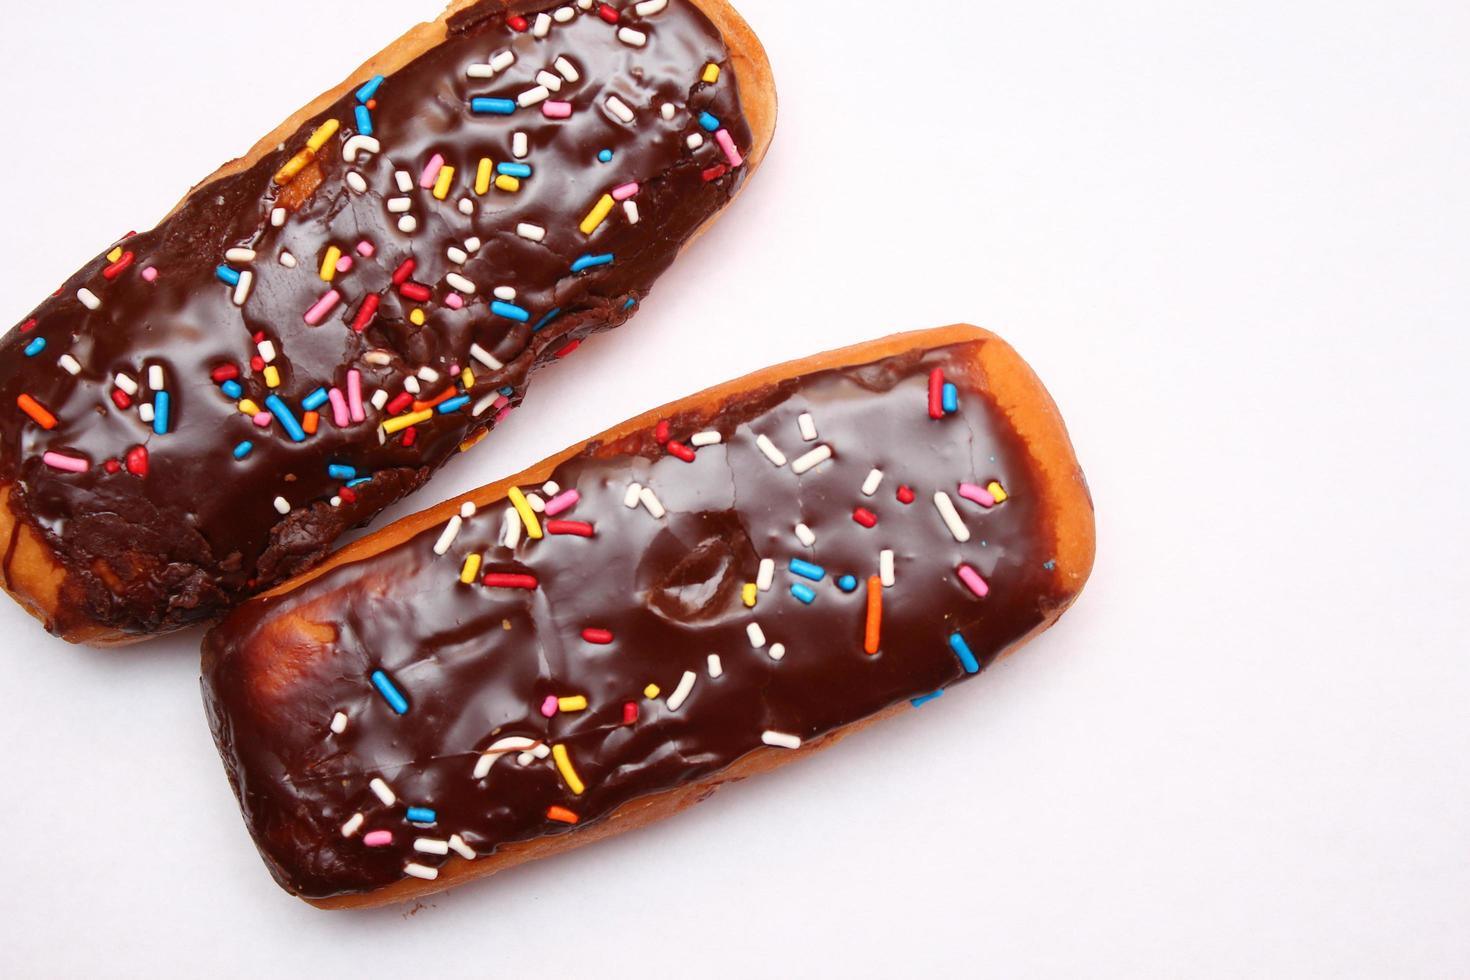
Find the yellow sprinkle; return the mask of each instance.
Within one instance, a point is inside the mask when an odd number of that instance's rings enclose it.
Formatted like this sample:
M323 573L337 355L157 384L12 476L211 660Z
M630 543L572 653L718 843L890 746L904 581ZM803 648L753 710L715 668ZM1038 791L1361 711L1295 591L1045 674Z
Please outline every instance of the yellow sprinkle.
M443 165L440 170L433 191L434 197L441 201L445 199L452 185L455 170L453 166Z
M433 410L425 410L407 415L392 418L382 423L382 428L385 433L390 435L414 425L429 421L433 416Z
M1008 495L1004 489L998 481L993 481L988 484L987 489L993 497L996 503L1000 503L1008 499Z
M650 684L646 686L643 692L644 696L649 700L656 699L660 693L660 689L658 685L650 683Z
M482 429L462 442L459 447L459 452L467 452L475 446L488 435L488 429Z
M585 235L591 235L603 223L613 210L615 203L611 195L605 193L580 224L580 230Z
M264 378L268 387L273 389L279 387L280 383L280 376L278 368L274 364L265 366L263 373Z
M493 161L489 158L482 158L479 162L474 187L475 193L481 195L487 193L491 186L493 175Z
M719 80L721 73L721 69L719 65L714 63L709 63L705 67L701 76L701 80L705 83L710 84L715 84Z
M426 316L424 312L421 308L415 308L410 311L409 318L412 323L417 326L423 326L426 321Z
M466 368L462 370L461 379L462 383L467 392L474 387L476 379L471 369Z
M314 153L319 152L331 137L336 134L340 126L339 122L335 119L329 119L320 126L308 140L308 148Z
M508 491L508 497L521 519L529 538L540 540L543 536L543 531L538 516L532 509L527 499L521 490L516 487L511 487Z
M274 182L278 185L284 185L289 183L315 158L312 150L302 150L288 161L274 176Z
M565 712L574 712L586 710L588 706L588 702L586 697L581 695L558 698L558 706L560 711Z
M109 252L106 257L109 263L115 263L123 256L123 249L119 246Z
M324 281L330 282L334 279L336 272L336 267L342 256L341 249L333 244L325 252L320 270L320 278Z
M238 407L243 414L253 416L260 414L261 409L256 403L249 399L243 399L238 403Z
M742 589L742 596L745 606L749 608L754 608L756 604L757 591L757 587L755 583L745 583Z
M558 744L552 748L553 758L560 773L570 789L574 794L579 796L584 793L585 787L572 765L566 749L564 745Z
M495 178L494 186L500 190L512 193L518 192L520 188L520 179L508 175L502 174Z
M472 584L477 577L482 561L481 555L477 554L471 554L465 559L460 576L460 582L464 584Z

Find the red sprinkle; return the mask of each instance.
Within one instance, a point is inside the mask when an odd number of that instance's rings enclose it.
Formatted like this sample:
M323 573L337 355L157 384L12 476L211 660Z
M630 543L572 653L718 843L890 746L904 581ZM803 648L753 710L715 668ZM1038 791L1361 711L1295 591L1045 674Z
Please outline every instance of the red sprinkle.
M928 409L931 419L940 419L944 417L942 394L944 375L941 369L936 368L930 373L928 395Z
M38 324L37 319L30 319L21 325L19 329L21 333L27 333L35 329Z
M639 714L638 705L634 702L625 702L623 714L623 723L626 725L631 725L636 723Z
M386 410L387 414L392 415L397 415L410 407L413 403L413 397L408 391L403 391L387 403Z
M898 487L897 498L902 504L908 505L913 503L916 498L914 490L906 485Z
M258 344L264 341L266 338L264 331L255 332L252 337L254 343Z
M110 474L115 474L119 472L122 467L116 459L109 459L104 462L103 467L106 472Z
M392 281L395 286L401 285L409 280L413 273L416 267L416 262L412 257L404 261L395 271L392 277Z
M134 252L128 251L123 254L117 261L107 266L103 271L104 278L108 280L113 280L134 263L135 257Z
M250 362L251 370L258 373L263 371L266 365L266 363L262 357L258 355L256 355L251 358Z
M853 520L866 528L871 528L875 526L877 522L877 516L869 509L862 507L857 507L853 513Z
M111 393L112 399L119 409L126 410L130 408L132 403L130 396L124 391L118 388L114 388Z
M574 340L560 350L555 353L555 358L563 358L568 356L581 346L581 340Z
M729 170L728 166L724 164L719 164L703 171L701 176L704 182L711 182L724 176Z
M214 383L219 384L238 378L240 373L238 367L233 364L225 364L214 368L211 372L211 378Z
M524 32L529 29L529 24L525 17L518 15L514 15L507 19L507 25L517 32Z
M406 298L415 302L428 302L432 296L432 291L425 285L415 282L405 282L399 286L400 293Z
M693 463L696 458L696 454L694 450L680 442L671 440L667 444L667 448L669 453L688 463Z
M604 2L599 5L598 12L600 17L609 24L615 24L619 22L620 16L618 10Z
M589 538L594 536L595 532L594 525L587 522L560 520L549 520L546 524L547 533L555 535L570 535Z
M352 504L357 502L357 494L350 488L345 487L340 490L338 495L344 503Z
M147 475L149 458L146 448L140 445L129 450L125 459L128 471L134 475L142 477Z
M665 419L658 422L655 432L656 439L659 444L666 444L670 439L670 434L671 424L669 420Z
M405 430L402 436L401 443L405 448L410 447L416 442L417 428L412 426Z
M352 324L352 329L356 332L362 333L371 323L375 317L381 301L379 295L375 293L367 296L364 300Z
M527 574L501 573L488 573L482 578L482 583L488 587L513 589L532 590L538 588L539 584L535 576Z
M613 640L613 635L611 631L599 628L587 628L582 631L582 637L586 642L599 645L605 645L610 644Z

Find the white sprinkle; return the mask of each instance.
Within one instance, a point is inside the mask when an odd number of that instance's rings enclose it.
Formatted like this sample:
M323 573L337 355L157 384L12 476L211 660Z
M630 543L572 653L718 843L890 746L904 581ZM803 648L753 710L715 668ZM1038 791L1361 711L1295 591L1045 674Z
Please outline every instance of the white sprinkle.
M642 47L646 45L648 36L644 33L633 29L629 27L621 27L617 33L618 39L624 43L634 47Z
M760 625L753 622L747 625L747 633L749 641L752 647L756 649L760 649L764 647L766 643L766 638Z
M695 447L702 447L720 444L722 441L722 435L717 431L709 430L697 433L690 437L690 444Z
M518 512L513 506L506 509L504 513L502 537L502 545L509 549L514 549L520 541L522 530L522 522Z
M468 77L472 79L487 79L493 77L495 72L492 66L487 63L475 63L468 66L466 72Z
M786 651L784 644L778 643L771 646L768 652L770 657L774 661L779 661L784 658Z
M335 734L339 735L344 733L348 726L348 717L343 711L338 711L334 715L330 724L330 730Z
M140 420L146 424L151 424L154 420L154 405L150 402L145 402L138 407Z
M340 507L342 502L340 496L333 496L329 502L331 506L335 508Z
M81 366L71 354L63 354L58 360L58 365L70 374L75 376L80 372Z
M482 415L498 401L498 393L493 392L486 395L476 402L472 408L472 416L477 417Z
M760 563L756 582L758 590L762 592L769 591L772 585L775 571L775 563L773 559L765 558Z
M872 496L880 486L884 475L880 469L875 468L869 473L862 486L861 491L864 496Z
M363 194L367 192L368 188L367 182L359 172L355 171L349 171L345 178L347 184L353 191L359 194Z
M443 556L451 547L461 528L463 520L457 515L450 518L433 549L436 555Z
M552 15L554 20L559 23L566 23L572 20L576 14L574 8L567 6L556 9Z
M579 81L580 77L579 73L575 66L570 60L563 56L556 58L554 65L556 69L567 82L572 83Z
M542 85L538 85L519 94L517 98L517 104L522 108L533 106L548 99L550 95L549 89Z
M612 96L607 99L605 104L608 110L617 118L625 123L632 123L635 118L634 112L622 100L615 96Z
M464 247L466 251L472 254L478 252L482 244L481 240L477 237L472 237L465 240Z
M363 355L364 360L369 363L380 366L386 366L392 363L392 356L389 352L379 349L369 351Z
M577 6L581 9L585 11L591 10L594 0L577 0Z
M395 184L400 193L407 194L412 192L414 185L413 178L408 172L398 169L395 173Z
M707 662L709 678L717 678L721 676L723 672L721 658L719 654L708 654Z
M148 384L149 388L155 391L160 391L164 389L165 383L164 368L160 365L155 364L149 366L148 373Z
M643 487L640 491L640 501L648 512L657 519L661 519L666 515L666 510L651 488Z
M407 197L395 197L387 201L387 209L390 213L399 214L406 213L411 210L412 204L412 200Z
M521 237L536 242L540 242L544 240L546 233L545 229L540 226L528 223L519 223L517 226L517 234Z
M818 436L816 425L814 419L810 413L802 413L798 419L798 425L801 436L804 441L815 441Z
M381 151L381 143L374 137L358 134L346 140L342 146L342 158L349 163L356 163L359 153L364 152L375 155Z
M666 706L671 711L677 711L683 704L692 690L696 681L695 672L686 670L675 689L666 700Z
M639 223L641 216L636 200L630 199L624 202L624 211L630 224L635 225Z
M814 533L808 526L803 523L796 523L794 530L795 535L804 546L810 548L816 543L816 537Z
M298 263L294 255L288 251L283 251L280 255L279 260L280 264L287 268L296 268Z
M559 484L554 481L549 481L542 485L542 492L548 496L553 497L557 496L560 492L561 488Z
M478 854L471 848L466 843L460 835L456 834L450 837L448 841L448 847L461 857L467 860L475 860Z
M463 276L457 273L451 272L446 275L446 280L451 287L460 292L469 295L475 294L476 290L475 284Z
M473 215L475 208L475 203L469 198L462 198L459 203L458 210L463 214L467 216Z
M256 258L256 253L253 249L242 247L235 247L226 251L225 256L226 261L230 263L241 264L248 264L253 262Z
M490 64L493 70L500 73L515 63L516 57L513 51L507 50L495 54L491 59Z
M363 813L356 813L341 827L341 833L343 837L348 838L352 837L362 826L365 821Z
M472 518L477 513L477 505L472 501L467 501L460 507L460 517L465 520Z
M668 120L672 120L675 116L677 110L674 104L666 102L661 107L661 114L663 119Z
M385 806L393 806L396 802L397 798L394 792L382 778L375 778L369 783L369 787Z
M645 17L654 15L663 11L667 6L669 0L642 0L642 2L637 3L634 8L635 12L640 16Z
M417 371L417 377L424 382L432 384L438 381L440 377L439 372L431 367L423 366Z
M471 345L470 352L472 357L486 367L492 371L499 371L504 367L503 363L498 360L482 347L476 343Z
M136 381L126 374L119 373L115 377L114 382L116 386L130 396L136 395L139 389Z
M686 139L686 144L690 150L696 150L703 146L704 142L704 138L702 134L696 132L689 135Z
M949 530L958 542L965 543L970 539L970 532L964 523L947 493L939 491L934 494L934 503Z
M401 217L398 222L398 229L405 234L411 234L417 230L417 220L412 214L408 214Z
M624 502L625 507L629 509L634 509L639 505L641 497L642 486L635 482L629 484L625 493Z
M786 465L787 457L766 435L757 435L757 446L760 450L775 466L780 467Z
M517 293L513 287L503 286L495 287L494 294L497 298L507 302L512 302L516 299Z
M260 356L265 363L271 363L275 361L277 354L275 346L273 341L268 339L260 342L256 347Z
M416 838L414 842L414 850L419 852L437 855L447 855L449 850L447 841L428 838Z
M527 501L533 512L540 514L545 512L545 501L540 495L533 492L525 495Z
M895 576L894 553L891 549L885 549L880 552L880 577L881 583L886 589L894 586L896 580Z
M507 736L496 741L482 753L476 763L473 774L475 779L483 779L488 775L495 762L509 752L517 751L525 755L538 747L534 740L521 736ZM530 760L520 763L524 765Z
M456 246L450 246L446 251L447 257L454 263L458 265L464 265L468 259L468 255L466 251Z
M540 38L546 37L550 30L552 23L551 16L543 12L537 15L533 25L532 31L533 37Z
M253 272L247 270L241 272L239 280L232 294L232 300L235 306L242 307L246 303L253 285Z
M542 86L553 92L559 92L562 86L563 82L562 78L558 75L543 69L539 71L536 76L536 81Z
M766 745L791 749L799 749L802 743L800 738L795 735L768 730L762 734L762 740Z
M275 510L282 515L288 515L291 510L290 503L283 497L277 496L273 503Z
M97 310L101 305L101 301L93 292L86 288L80 288L77 293L77 297L80 302L90 310Z
M410 862L405 865L404 870L407 875L426 880L432 881L437 879L439 873L438 869L426 866L416 863Z
M375 409L382 411L387 403L389 397L386 389L380 389L373 394L370 402Z
M512 153L518 159L523 159L528 155L529 151L528 138L526 133L522 131L518 131L513 134L512 143Z
M270 221L273 227L282 227L285 223L287 216L286 208L280 207L272 209Z
M826 461L831 459L833 454L830 446L821 445L792 462L792 469L797 475L801 475Z

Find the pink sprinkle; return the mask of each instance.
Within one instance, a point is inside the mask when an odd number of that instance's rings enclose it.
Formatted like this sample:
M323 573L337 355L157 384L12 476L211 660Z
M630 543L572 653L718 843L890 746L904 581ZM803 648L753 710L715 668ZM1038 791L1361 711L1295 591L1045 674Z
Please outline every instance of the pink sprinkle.
M354 262L351 256L343 255L338 261L335 268L338 273L344 273L348 272L352 269Z
M333 420L335 425L340 428L346 428L351 422L348 405L345 397L339 389L334 387L329 392L329 398L333 413Z
M369 847L381 847L391 845L393 841L393 836L391 831L383 830L368 832L363 838L363 843Z
M544 509L547 516L553 517L571 509L580 501L580 493L574 489L570 489L559 494L547 502Z
M348 389L347 398L352 422L361 422L365 420L365 414L363 406L361 384L361 375L358 370L354 369L348 371L347 380Z
M496 414L494 421L494 424L499 425L505 421L512 412L512 408L508 406Z
M371 241L363 240L355 247L358 254L365 258L372 258L375 254L375 248Z
M273 417L269 411L263 411L253 415L252 420L257 427L266 428L270 426Z
M158 279L159 273L155 267L149 266L141 271L141 276L146 282L153 283Z
M450 293L445 300L445 305L454 310L462 309L464 305L464 301L461 295L457 293Z
M571 102L561 101L547 101L542 104L542 112L547 118L556 119L564 119L569 118L572 114L573 108Z
M341 297L337 290L331 289L323 296L307 312L304 317L305 322L311 326L318 326L340 301Z
M640 187L636 181L619 186L611 191L611 195L615 201L621 202L630 199L639 193Z
M422 173L420 181L420 188L430 189L435 186L438 176L445 162L441 154L436 153L430 160Z
M963 483L959 485L958 492L961 497L976 503L985 508L992 508L996 502L992 494L982 487L969 483Z
M977 597L984 598L989 594L989 586L973 568L965 564L961 564L957 570L961 580Z
M548 695L543 702L541 708L541 712L544 716L549 718L554 716L558 711L558 700L556 696Z
M497 397L492 406L497 409L502 409L510 404L509 398L503 395Z
M715 135L716 141L725 154L727 160L732 168L739 168L743 162L743 158L737 149L732 137L727 130L721 129Z
M89 468L89 463L85 460L48 451L42 456L44 464L59 470L75 473L85 473Z

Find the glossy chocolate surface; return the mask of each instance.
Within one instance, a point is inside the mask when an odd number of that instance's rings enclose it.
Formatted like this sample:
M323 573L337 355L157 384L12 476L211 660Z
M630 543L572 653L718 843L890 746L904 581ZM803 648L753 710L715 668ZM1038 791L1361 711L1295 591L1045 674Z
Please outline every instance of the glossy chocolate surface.
M91 262L4 339L0 351L0 479L12 485L11 506L49 542L68 573L53 631L91 622L133 633L166 630L216 616L231 604L319 561L337 536L417 487L455 452L519 403L532 370L570 352L577 340L625 322L685 241L735 194L746 173L716 139L727 132L735 158L751 144L725 45L712 24L688 0L674 0L662 12L642 18L623 2L616 23L571 4L572 20L550 19L543 38L532 10L519 31L498 3L485 3L454 18L449 39L376 86L342 98L246 172L210 183L154 230L120 241L116 259ZM330 403L321 405L315 433L295 442L279 416L262 415L263 429L239 405L276 395L298 423L319 388L348 393L351 370L360 372L366 420L338 426ZM462 384L465 367L475 374L467 403L379 441L379 423ZM538 77L561 86L543 101L504 115L472 112L473 98L515 98L538 86ZM603 195L632 184L637 224L623 199L590 235L579 226ZM330 120L341 125L296 177L281 185L275 177ZM474 190L480 160L518 172L519 190ZM170 420L159 434L138 407L157 401L147 375L161 366ZM436 153L455 170L442 201L419 183ZM342 152L367 116L381 151ZM331 288L341 301L314 327L304 317ZM254 277L242 306L217 271ZM46 429L18 406L25 394L57 420ZM322 264L334 245L350 265L324 282ZM211 372L238 369L241 395L227 395ZM506 51L516 60L489 78L469 77ZM515 290L509 317L493 311L496 288ZM408 200L417 228L405 234L393 199ZM365 331L353 329L370 296L381 302ZM81 463L81 474L46 465L46 453ZM545 105L568 102L570 118L550 118ZM609 107L617 97L636 117L626 123ZM471 355L474 343L504 368L497 370ZM521 235L522 223L545 229L542 242ZM408 291L392 277L411 258ZM114 380L121 373L140 387L129 396ZM236 247L255 251L253 261L225 258ZM379 389L391 398L382 412L369 403ZM625 28L647 38L641 47L619 37ZM701 80L711 63L723 66L713 85ZM527 135L525 158L514 154L517 132ZM400 191L396 170L410 175L411 190ZM556 59L571 62L571 82Z
M981 668L1045 621L1067 597L1055 573L1033 460L976 375L974 345L965 344L814 374L750 393L704 414L673 417L662 445L656 429L587 449L556 469L553 490L581 494L576 506L552 519L593 524L593 537L554 534L504 547L505 503L468 517L443 556L434 553L444 527L434 527L374 557L337 568L290 593L249 602L211 632L206 642L204 692L212 726L251 832L277 879L294 893L318 899L379 888L401 879L410 863L429 869L458 858L416 852L414 840L458 837L481 857L507 843L572 831L547 815L559 806L587 825L629 801L704 777L759 749L768 730L808 741L908 699L925 697L971 675L950 643L959 634ZM474 775L481 752L512 735L563 748L585 790L578 795L552 759L522 762L514 752L497 759L483 779ZM878 654L865 653L868 579L879 574L883 549L894 551L894 584L883 589ZM927 394L935 368L957 387L958 411L932 419ZM988 507L959 495L959 485L996 481L1007 496ZM971 537L961 544L934 504L936 490L947 493ZM774 580L747 608L744 587L759 580L761 559L775 560ZM667 513L624 503L631 482L650 488ZM487 587L485 573L534 576L532 590ZM372 684L381 670L408 702L400 715ZM797 459L825 444L834 458L797 476ZM980 575L990 591L981 599L956 574L962 563ZM542 712L547 700L581 696L586 710ZM434 826L416 827L406 819L408 805L433 809ZM459 582L469 555L484 556L474 585ZM375 777L390 785L397 803L385 806L369 787ZM756 442L765 434L788 460L777 467ZM793 558L821 567L819 582L793 572ZM694 682L682 704L669 703L687 671ZM388 846L365 846L366 833L391 832ZM817 439L804 440L798 420L810 413ZM871 497L862 492L874 467L884 474ZM722 439L680 456L710 430ZM610 631L611 643L588 642L588 629ZM807 547L793 530L800 522L816 537ZM759 624L766 644L754 647L748 625ZM869 528L853 518L861 506L877 521ZM347 716L344 733L328 727L337 711ZM720 675L711 677L709 655L720 657ZM809 605L792 587L812 589ZM341 829L361 813L350 837Z

